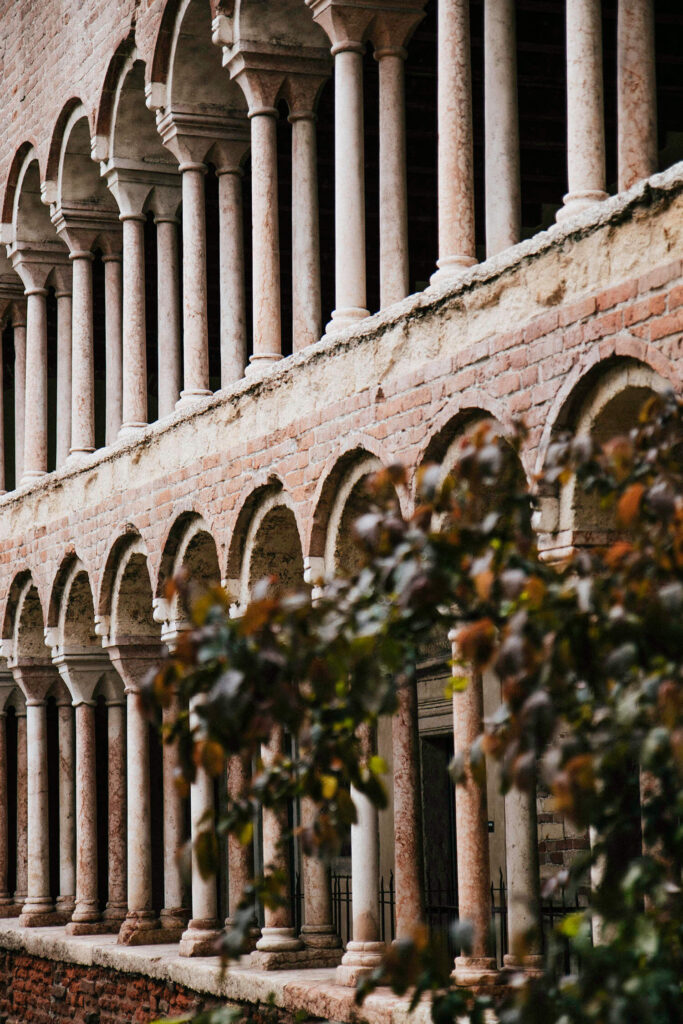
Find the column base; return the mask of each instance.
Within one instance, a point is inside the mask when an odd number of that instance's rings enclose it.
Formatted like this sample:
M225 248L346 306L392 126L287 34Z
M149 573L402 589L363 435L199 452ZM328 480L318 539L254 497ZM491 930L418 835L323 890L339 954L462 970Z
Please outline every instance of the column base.
M242 949L243 954L249 954L255 950L257 942L259 941L261 934L260 928L255 925L250 931L249 935L247 937L243 950ZM233 924L232 919L228 917L225 920L225 926L226 930L230 930Z
M193 919L189 923L187 928L181 936L179 948L179 955L185 957L207 957L220 955L219 945L220 933L218 921L214 920Z
M117 933L121 925L115 921L108 921L103 918L97 921L81 922L70 921L66 926L65 931L67 935L75 936L84 935L113 934Z
M29 928L42 927L63 926L67 924L69 919L64 913L53 910L38 911L26 913L23 909L21 913L17 918L17 922L20 927Z
M437 260L437 269L432 275L430 279L430 288L440 289L456 282L459 277L468 269L478 263L477 258L463 254L455 254Z
M582 190L568 193L563 198L563 206L556 212L556 221L560 223L573 217L578 215L598 202L601 202L608 198L608 193L601 190Z
M266 371L273 364L281 360L283 355L275 353L265 353L263 354L252 355L245 369L245 376L250 377L258 376Z
M122 424L119 430L117 440L129 440L138 437L140 433L148 428L149 424L144 422L137 422L133 421Z
M370 316L369 310L361 307L346 307L344 308L335 309L332 313L330 322L326 325L325 332L325 336L333 335L349 327L354 325Z
M380 966L386 948L385 943L379 941L363 942L350 941L347 945L346 951L336 971L335 980L336 984L348 987L356 987L359 980L369 975Z
M455 958L455 969L451 976L457 986L466 987L489 986L501 984L504 980L499 972L495 959L486 957L465 957L461 956Z
M46 471L25 471L22 476L20 482L20 486L27 486L47 475Z
M184 932L188 925L189 913L186 908L182 907L176 908L163 908L160 913L161 928L168 930L180 930L180 933Z
M175 410L189 409L202 399L211 396L213 392L207 389L192 389L181 391L180 396L175 406Z
M77 466L83 462L85 458L95 452L95 447L87 447L89 448L70 449L69 453L64 463L65 467Z
M11 918L18 917L21 913L22 908L10 899L6 902L0 901L0 918Z
M76 908L76 903L74 897L70 895L66 895L62 896L58 896L56 902L56 910L67 915L71 918Z
M118 930L125 919L127 915L127 904L123 902L108 902L102 916L104 921L111 923Z
M342 941L332 925L303 925L301 930L300 937L303 942L308 948L321 950L330 949L340 949Z
M503 972L507 974L519 973L523 973L528 976L535 978L543 976L544 972L544 958L541 954L527 955L520 958L512 954L505 954L503 958Z
M134 946L170 943L176 943L182 934L181 929L173 930L162 928L159 919L154 916L152 912L130 912L119 929L118 944Z

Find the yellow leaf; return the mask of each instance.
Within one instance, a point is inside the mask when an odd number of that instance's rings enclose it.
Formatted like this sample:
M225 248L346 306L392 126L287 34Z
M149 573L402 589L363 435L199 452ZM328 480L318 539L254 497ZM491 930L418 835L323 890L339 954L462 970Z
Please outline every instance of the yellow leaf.
M338 787L338 781L336 777L332 775L326 774L321 776L322 795L325 800L331 800L336 794Z

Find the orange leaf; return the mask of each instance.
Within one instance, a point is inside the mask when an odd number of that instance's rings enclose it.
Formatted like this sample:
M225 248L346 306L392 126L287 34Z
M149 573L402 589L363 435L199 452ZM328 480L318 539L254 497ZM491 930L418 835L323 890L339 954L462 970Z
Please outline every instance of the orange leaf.
M617 508L617 518L620 525L624 527L629 527L637 515L645 488L643 484L639 483L635 483L628 487L619 500Z
M486 601L489 597L494 578L493 572L489 569L476 575L474 579L475 586L478 596L482 601Z
M482 668L490 661L493 653L496 634L495 626L491 619L486 618L465 626L457 635L457 641L464 657L473 663L475 667Z

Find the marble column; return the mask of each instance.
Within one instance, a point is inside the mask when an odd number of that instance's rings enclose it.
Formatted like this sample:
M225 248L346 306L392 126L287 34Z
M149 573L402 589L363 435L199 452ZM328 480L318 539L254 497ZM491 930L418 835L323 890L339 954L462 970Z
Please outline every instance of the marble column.
M24 462L21 484L27 484L47 473L47 339L46 288L35 287L26 290L27 304L25 412L24 441Z
M574 215L607 197L605 189L605 149L602 50L602 13L600 0L567 0L566 11L568 191L564 198L564 206L558 211L557 219L562 220Z
M317 168L316 121L313 105L316 96L308 96L309 104L296 105L290 112L289 120L292 124L292 279L293 351L298 351L319 340L322 334L319 221Z
M374 55L379 65L379 176L380 258L380 307L385 307L404 298L409 292L409 268L405 104L404 63L407 55L403 46L385 46L375 49Z
M504 958L504 965L507 969L540 972L543 966L540 908L540 883L536 805L536 786L527 792L514 788L505 795L505 821L507 888L508 953Z
M93 701L74 701L76 725L76 793L77 827L76 896L76 905L71 922L65 927L68 934L90 934L101 929L98 890L97 806L96 750L95 745L95 706Z
M126 839L126 739L125 698L107 699L108 781L108 897L103 919L117 931L127 912L127 862Z
M70 455L86 454L95 451L94 382L93 304L92 281L92 268L93 254L87 250L75 250L70 253L73 271L72 342L72 418Z
M3 378L4 356L2 341L0 336L0 361L2 364L0 367L0 494L6 493L6 477L5 454L4 417L4 387Z
M225 922L226 927L230 927L245 890L252 881L254 874L254 859L253 840L245 845L231 833L228 837L228 917ZM227 785L229 796L236 799L247 792L250 784L251 768L248 758L234 755L229 759ZM254 915L254 927L251 944L243 952L252 950L259 934Z
M658 165L656 81L654 26L654 0L619 0L617 19L617 94L618 116L618 190L622 191L655 173Z
M254 966L274 968L297 962L297 954L304 950L303 944L294 932L290 899L292 884L288 853L284 840L288 825L287 807L275 809L264 808L262 814L264 870L274 869L282 873L285 880L281 893L284 903L274 908L265 907L264 922L261 937L256 944L256 951L251 954ZM262 754L264 765L269 766L282 756L284 744L284 730L277 725L273 730L269 744L263 747Z
M162 419L172 414L179 400L182 384L181 312L180 307L177 218L171 215L159 215L155 216L157 236L157 284L158 358L158 418Z
M176 784L176 780L179 763L177 744L164 742L163 747L163 815L164 877L164 908L161 912L161 921L164 928L179 930L179 937L184 929L188 918L183 881L178 860L178 853L185 839L183 801ZM179 713L178 699L174 699L173 704L163 709L163 721L165 725L172 723Z
M247 373L256 373L281 358L280 263L279 252L278 193L276 107L252 107L249 112L251 129L252 161L253 331L253 351Z
M147 377L146 354L145 285L144 231L145 217L141 214L122 214L120 218L123 224L123 311L122 344L122 422L120 430L121 437L134 436L147 426Z
M47 925L57 923L53 899L50 894L49 863L49 847L47 733L46 702L44 697L28 697L26 702L27 710L27 834L28 860L27 894L19 920L23 927Z
M394 791L394 870L396 901L396 940L412 937L417 925L425 921L422 811L420 789L420 756L418 732L418 707L416 678L413 674L397 688L398 709L392 720L392 736Z
M461 985L489 984L497 982L498 976L490 938L491 905L487 803L485 782L480 784L473 779L469 765L469 749L483 728L483 685L481 675L471 671L467 688L453 695L454 739L454 754L464 756L466 768L465 781L455 787L455 812L457 855L457 873L460 919L472 923L473 939L470 955L455 957L454 983ZM453 631L450 636L454 659L459 657L456 635Z
M27 739L27 714L25 705L16 709L17 725L17 830L16 853L16 884L14 896L14 902L19 913L22 909L27 896L28 886L28 762Z
M6 735L6 713L3 704L0 708L0 917L5 916L6 909L12 906L12 899L8 890L9 846L8 823L8 769Z
M204 182L206 167L202 162L184 162L179 167L182 178L183 265L183 388L180 397L180 405L189 404L204 396L211 394L209 387L209 362L207 305L206 251L205 197Z
M438 18L437 32L438 46L437 58L438 178L439 259L431 282L438 285L454 280L466 268L476 263L474 199L473 144L469 0L440 0L437 6Z
M356 809L357 821L351 827L352 899L352 939L347 943L346 950L336 974L336 983L354 987L359 979L371 973L380 963L386 947L381 940L378 897L379 887L379 849L378 812L372 801L352 787L351 793ZM365 759L370 756L372 745L369 727L364 727L361 734L361 742Z
M122 287L122 258L120 253L103 255L105 294L105 358L106 362L105 379L105 443L109 445L113 444L121 427L122 417L122 334L123 330Z
M485 149L485 197L486 255L490 257L520 241L521 227L520 151L519 144L515 10L514 0L485 0L484 11Z
M55 292L57 307L57 394L56 463L57 467L62 466L68 457L71 445L72 419L72 295L71 291L60 289Z
M322 859L304 853L302 866L304 905L304 922L301 932L301 939L314 956L316 966L336 966L341 960L341 941L332 922L332 910L329 869ZM317 809L315 802L308 798L303 798L301 804L302 827L313 828Z
M19 485L23 475L24 455L25 409L26 363L26 318L16 316L13 322L13 333L15 357L14 362L15 393L14 400L15 448L15 486Z
M220 330L221 372L221 387L226 388L243 377L247 361L247 342L242 190L242 172L240 166L218 167L219 220Z
M74 714L70 697L58 698L59 788L59 822L60 894L57 900L57 909L67 917L71 916L75 907L76 879L76 815L74 782L76 775L76 763L74 739Z

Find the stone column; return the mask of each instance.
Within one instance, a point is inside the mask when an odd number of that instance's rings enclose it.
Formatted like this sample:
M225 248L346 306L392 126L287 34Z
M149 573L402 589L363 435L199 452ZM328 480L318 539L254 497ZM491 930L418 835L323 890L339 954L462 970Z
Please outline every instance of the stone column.
M36 287L26 289L27 306L26 366L24 448L24 464L21 484L27 484L47 473L47 343L46 288Z
M207 168L202 162L184 162L179 167L182 177L183 261L183 352L184 384L180 399L181 404L185 405L211 393L209 386L208 328L207 311L205 198L204 177Z
M15 358L14 366L15 388L15 418L15 486L19 485L23 475L24 452L25 410L26 358L26 319L24 315L23 319L15 318L13 322L13 331Z
M288 827L287 807L275 810L263 808L262 817L263 843L263 857L265 870L276 869L283 874L285 881L282 893L283 904L275 908L265 908L264 921L261 937L256 944L256 951L251 954L253 966L274 969L299 962L298 954L304 949L303 943L296 935L293 927L290 898L291 894L291 879L288 853L283 841ZM262 747L262 756L265 766L270 765L280 758L283 752L284 730L278 726L273 729L269 745Z
M485 189L486 253L488 258L519 242L521 230L521 201L515 15L515 0L485 0L484 11L485 148Z
M355 986L359 979L371 973L380 963L386 947L380 939L380 927L378 897L379 885L379 853L378 810L365 795L352 788L351 794L356 808L357 821L351 828L352 896L353 921L352 926L352 938L347 944L346 951L336 973L337 984ZM373 748L369 727L363 727L361 738L364 758L369 757Z
M59 845L60 867L60 894L57 900L57 910L67 917L71 916L75 908L76 878L76 817L74 781L76 777L76 761L74 745L74 730L73 709L70 697L58 699L59 775Z
M438 7L437 101L438 109L438 192L439 250L438 269L431 280L435 284L447 283L455 278L466 268L476 263L474 208L472 101L470 43L469 0L440 0Z
M394 870L396 901L396 940L406 939L412 936L417 925L424 922L425 911L424 894L424 871L422 847L422 813L420 791L420 756L418 732L418 707L416 678L413 673L397 688L398 709L392 720L392 735L394 790L394 835L395 863Z
M56 461L57 467L62 466L68 457L71 445L72 411L72 295L70 291L59 289L55 294L57 306L57 420Z
M166 929L176 929L180 938L188 918L186 907L184 887L178 860L178 852L184 840L184 823L183 802L176 784L176 776L179 763L177 747L177 743L170 744L165 742L163 748L163 809L164 881L164 908L161 913L162 926ZM167 724L174 721L178 714L178 704L176 698L172 705L163 709L163 722Z
M540 884L536 804L536 784L528 793L514 788L505 795L505 824L507 877L508 953L504 958L505 968L541 972L543 965L540 908Z
M220 318L221 387L226 388L243 377L247 360L246 302L243 233L242 172L238 165L217 168L219 200Z
M95 448L94 403L93 299L92 290L92 268L93 254L87 250L75 250L70 253L73 270L72 354L72 418L70 455L93 452Z
M617 19L617 92L618 114L618 190L622 191L657 172L658 159L654 29L654 0L619 0Z
M303 865L304 921L301 932L301 939L312 955L312 962L317 966L337 966L341 959L341 941L332 922L332 910L329 871L325 863L317 857L303 854ZM316 804L309 798L303 798L301 804L302 827L313 828L316 812Z
M106 368L105 391L106 418L105 439L107 445L113 444L121 427L122 417L122 314L122 258L120 253L103 255L105 292L105 348Z
M402 45L387 45L375 49L374 55L379 64L379 156L380 276L380 307L385 307L404 298L409 292L409 269L407 183L405 124L404 63L407 54Z
M97 809L97 792L94 701L74 701L76 724L76 793L77 827L76 898L76 905L72 918L66 929L68 934L90 934L101 930L98 890Z
M125 699L114 698L107 701L108 779L108 898L103 917L116 931L127 915L126 802L126 740Z
M181 321L179 281L177 218L168 214L164 216L157 214L155 220L157 235L157 291L158 335L158 418L162 419L172 414L179 399L182 385Z
M6 493L5 445L4 428L4 396L3 367L0 365L0 494ZM4 356L3 347L0 338L0 362L4 362Z
M289 120L292 124L292 277L293 351L298 351L319 340L322 334L318 187L317 172L316 120L313 107L316 93L300 96L300 102L290 110Z
M27 715L25 706L16 708L17 726L17 837L16 860L16 886L14 896L14 902L18 912L22 909L27 895L28 887L28 786Z
M8 826L8 769L6 739L6 714L4 706L4 699L0 693L0 917L5 916L8 907L12 907L12 899L8 890L9 845Z
M606 198L605 183L605 148L604 125L601 8L601 0L567 0L566 9L568 191L564 198L564 205L557 214L557 220L565 219Z
M226 927L230 927L234 916L241 901L245 888L251 883L254 873L253 850L253 841L243 845L235 835L229 834L228 839L228 916L225 922ZM237 798L246 793L250 783L251 767L247 758L234 755L229 760L227 784L230 797ZM243 951L248 952L252 949L259 934L254 915L254 926L251 946Z
M122 351L122 424L120 430L120 436L133 436L147 426L147 378L146 355L145 286L144 231L145 217L141 214L122 214L120 218L123 223L123 328Z
M276 107L250 107L252 157L253 334L253 353L246 373L255 373L281 358L280 264L279 259L278 188L277 159Z
M457 854L457 873L460 919L471 922L473 929L472 955L456 957L454 976L455 984L464 986L496 983L498 977L490 939L491 904L487 806L485 782L478 784L472 777L469 765L469 749L483 727L483 689L481 676L472 672L466 689L453 695L454 735L455 754L464 756L466 765L466 781L456 786L455 807ZM449 635L453 645L453 658L459 657L455 630Z
M49 846L47 736L46 705L45 696L39 697L27 697L27 830L28 864L27 895L19 920L20 925L25 927L40 926L58 923L54 905L50 892L49 867Z

